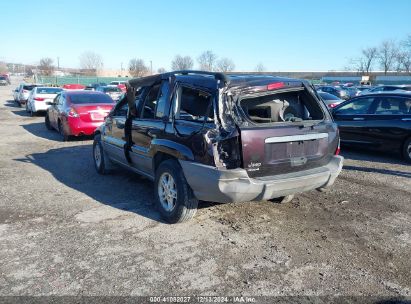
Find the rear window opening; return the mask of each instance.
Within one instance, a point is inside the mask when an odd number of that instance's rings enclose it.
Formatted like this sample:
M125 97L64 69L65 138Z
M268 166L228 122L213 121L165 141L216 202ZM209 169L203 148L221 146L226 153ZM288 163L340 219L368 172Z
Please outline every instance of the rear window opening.
M324 115L318 102L304 89L296 91L280 92L278 93L255 97L253 96L242 99L240 103L243 111L249 120L257 124L277 123L286 122L297 122L313 120L324 120Z

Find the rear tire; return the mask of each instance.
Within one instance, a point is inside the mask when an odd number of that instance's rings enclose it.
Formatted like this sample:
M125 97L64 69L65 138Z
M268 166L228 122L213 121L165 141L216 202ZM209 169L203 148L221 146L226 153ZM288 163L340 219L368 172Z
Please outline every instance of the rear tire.
M63 126L60 120L58 123L58 130L62 138L63 143L64 142L69 141L70 137L70 136L65 133Z
M192 218L193 218L197 210L198 205L198 201L195 197L183 174L182 169L176 160L169 159L161 163L156 172L155 180L154 184L156 204L159 211L165 220L170 223L179 223L187 221Z
M46 114L45 119L45 123L46 127L48 130L52 130L52 129L49 118L48 114Z
M93 147L93 158L95 167L98 174L104 175L109 173L112 169L113 165L109 158L105 154L103 146L101 142L101 136L102 135L98 134L94 136Z
M290 202L294 199L294 195L292 194L293 195L289 195L276 198L270 200L270 201L280 204L285 204Z
M406 139L404 143L403 150L403 156L406 161L411 163L411 137L407 139Z

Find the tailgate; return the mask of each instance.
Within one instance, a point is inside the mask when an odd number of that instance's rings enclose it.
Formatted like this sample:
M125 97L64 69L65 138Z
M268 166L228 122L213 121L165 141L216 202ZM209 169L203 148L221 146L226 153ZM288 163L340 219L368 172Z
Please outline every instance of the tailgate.
M269 176L299 171L317 167L324 165L329 161L329 142L330 128L327 128L326 124L321 124L321 126L316 126L314 130L311 127L305 128L294 126L276 126L241 129L241 134L243 165L250 177ZM335 132L332 136L336 136Z

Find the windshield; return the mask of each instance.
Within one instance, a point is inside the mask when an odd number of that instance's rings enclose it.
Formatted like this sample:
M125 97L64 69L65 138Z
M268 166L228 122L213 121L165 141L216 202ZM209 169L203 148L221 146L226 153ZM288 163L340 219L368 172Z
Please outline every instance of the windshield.
M0 76L0 80L6 80L6 77Z
M88 104L107 103L113 103L113 101L108 95L104 94L77 94L69 96L69 98L70 102L74 104Z
M23 88L25 90L29 90L30 91L37 86L35 85L24 85Z
M115 87L109 87L102 89L105 90L103 91L107 93L108 92L121 92L121 90L119 88Z
M58 88L37 88L37 94L56 94L62 91L62 89Z

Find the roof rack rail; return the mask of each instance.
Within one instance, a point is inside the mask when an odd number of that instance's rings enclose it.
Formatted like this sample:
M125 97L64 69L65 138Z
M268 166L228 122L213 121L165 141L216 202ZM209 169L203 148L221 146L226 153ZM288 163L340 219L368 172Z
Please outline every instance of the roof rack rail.
M214 72L195 70L180 70L176 71L173 71L165 74L174 75L187 75L191 74L198 75L207 75L214 76L215 79L222 81L226 83L229 81L227 75L223 74L225 73L218 72Z

